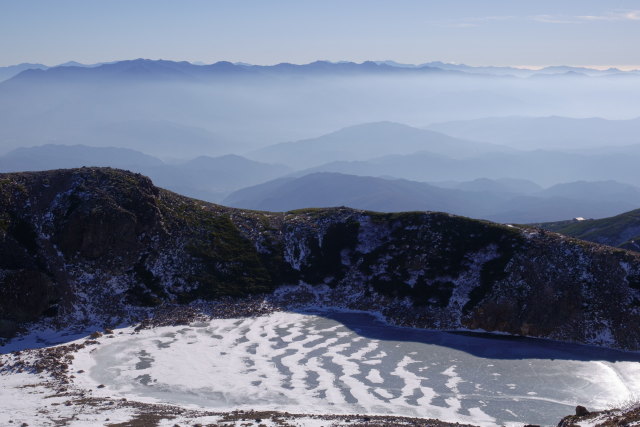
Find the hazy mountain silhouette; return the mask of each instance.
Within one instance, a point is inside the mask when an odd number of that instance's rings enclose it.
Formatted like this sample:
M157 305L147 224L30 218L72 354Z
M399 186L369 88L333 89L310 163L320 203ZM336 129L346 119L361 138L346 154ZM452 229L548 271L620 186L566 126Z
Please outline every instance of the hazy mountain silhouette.
M598 182L576 182L558 185L542 190L533 182L511 179L480 179L468 182L455 182L430 184L398 179L387 179L331 173L316 173L297 178L293 176L277 179L291 173L287 166L258 162L235 155L216 157L201 156L186 162L167 164L156 158L133 150L123 148L53 145L44 146L18 149L0 158L0 172L95 166L108 166L126 169L147 175L160 185L179 193L209 201L218 202L235 189L223 202L238 207L279 211L307 207L347 205L351 207L381 211L434 210L505 222L533 222L552 221L579 216L596 218L613 215L640 206L640 190L633 186L612 181Z
M217 155L240 151L244 148L243 144L233 139L201 128L168 121L152 120L128 120L119 122L107 123L95 126L77 135L71 135L69 139L78 140L82 139L92 141L92 145L107 145L111 142L115 142L120 146L126 147L165 158L177 157L181 159L203 155Z
M261 149L248 154L249 157L266 161L280 161L293 167L302 168L320 165L328 162L340 160L364 160L391 154L407 154L425 150L435 153L457 158L468 157L481 153L510 151L509 148L491 144L468 141L450 137L441 133L420 129L397 123L387 122L376 122L347 127L332 133L315 138L278 144Z
M614 201L612 202L625 200L640 207L640 188L610 180L608 181L599 181L593 182L581 181L569 183L557 184L540 192L539 195L554 197L567 197L579 199L605 202Z
M565 74L568 72L578 73L590 76L601 76L628 73L616 68L611 68L604 70L596 69L585 67L559 66L549 66L541 69L519 68L504 66L471 66L464 64L447 63L439 61L434 61L417 65L399 63L389 60L384 61L376 61L376 63L403 68L425 68L423 67L437 68L442 70L457 71L475 74L482 74L500 76L510 76L527 77L537 75L548 75Z
M365 161L341 161L333 162L299 172L300 175L315 172L333 172L369 176L387 176L425 182L456 181L467 181L479 178L499 179L505 177L529 180L546 187L559 183L584 180L593 181L615 180L620 182L633 184L640 181L640 171L637 167L637 155L623 151L604 154L592 154L584 153L535 150L531 151L496 152L465 159L455 159L445 156L428 152L419 152L407 155L391 155Z
M194 65L186 61L178 62L161 60L135 59L102 64L95 66L86 66L82 64L73 63L63 64L62 66L45 69L28 69L11 79L12 84L65 82L71 79L77 82L103 82L113 79L121 80L125 79L166 80L181 80L186 81L196 79L207 72L203 67Z
M146 169L147 174L159 185L184 195L208 201L217 202L231 191L244 187L254 185L280 177L290 172L289 168L283 165L271 164L253 161L237 155L227 155L218 157L201 156L184 163L151 168Z
M479 178L474 180L461 182L454 181L440 182L433 182L432 184L440 187L456 189L468 191L485 192L528 194L536 193L544 189L540 186L532 181L522 179L502 178L497 179Z
M70 145L87 145L99 147L112 146L123 148L128 148L164 158L176 158L185 159L202 155L219 155L237 151L241 151L245 148L244 144L229 137L200 128L166 120L151 120L147 119L129 120L122 116L122 121L109 121L98 118L75 121L68 125L61 125L57 122L66 112L41 115L40 126L28 130L18 137L25 137L24 145L31 141L48 143ZM9 149L14 147L2 147L0 142L0 148ZM10 125L5 131L12 131Z
M79 145L55 145L51 144L43 146L17 149L0 157L0 172L36 171L54 169L72 168L86 166L108 166L118 168L135 170L139 171L145 168L158 166L164 164L158 159L130 149L110 147L91 147Z
M229 155L213 158L204 155L186 162L168 164L154 157L129 149L109 147L93 147L78 145L69 146L63 145L46 145L42 146L18 149L0 157L0 172L33 171L91 166L106 166L124 169L147 175L167 189L186 195L209 201L218 201L231 191L277 178L291 172L286 166L268 164L254 161L235 155Z
M604 217L627 210L636 203L627 199L625 194L604 204L596 198L583 198L571 195L563 196L540 192L526 195L514 193L512 188L507 191L493 191L463 190L439 187L426 183L397 179L388 179L332 173L314 173L297 178L289 177L279 179L233 192L221 202L230 206L259 210L278 211L317 207L346 206L356 208L387 212L414 210L442 211L472 217L504 222L521 223L547 221L575 216ZM601 183L593 183L597 188Z
M483 119L456 121L434 124L428 128L456 137L503 144L513 147L528 149L538 148L559 149L574 149L578 148L636 144L640 144L640 118L629 120L607 120L600 118L587 118L583 119L563 117L499 117Z
M524 116L570 115L581 116L602 116L615 111L618 116L640 116L637 100L640 95L640 87L631 80L610 79L606 77L580 78L563 77L558 80L535 80L441 69L435 66L401 67L385 64L317 61L309 64L278 64L270 67L220 62L208 65L169 61L141 59L85 66L69 65L40 70L27 70L0 84L0 153L17 148L53 143L76 144L133 148L157 156L178 158L246 152L285 141L301 141L355 124L385 121L407 123L432 123L480 117L513 114ZM192 133L176 134L166 145L172 152L150 150L161 131L108 130L122 123L166 123L197 129L212 133L210 151L187 151ZM119 138L107 141L108 136L100 137L105 128ZM218 140L230 149L219 151ZM398 139L391 139L388 146L399 144ZM604 138L599 145L607 145L610 141ZM394 153L391 149L374 155ZM361 157L338 159L355 161ZM429 148L414 149L443 152Z
M0 67L0 82L7 80L13 77L26 70L31 69L44 69L48 68L46 65L33 63L22 63L20 64L13 65L2 67Z
M296 75L301 76L313 76L322 75L335 76L373 74L423 74L427 73L458 74L458 70L444 70L436 67L424 66L413 68L401 68L369 61L363 63L318 61L306 64L282 63L270 66L239 64L223 61L208 65L199 65L185 61L152 60L139 58L138 59L99 64L89 66L82 64L71 62L47 69L37 70L33 67L25 68L23 73L16 73L15 82L37 81L57 81L72 78L82 81L103 81L111 79L139 79L165 81L205 81L221 77L268 76Z
M392 61L365 61L361 63L346 61L333 62L320 60L305 64L281 63L267 66L221 61L209 65L199 62L139 59L87 64L70 61L51 67L40 64L20 64L0 68L0 76L5 75L10 78L26 70L48 70L48 73L27 72L19 79L30 79L34 77L50 79L72 76L76 78L95 78L102 79L115 76L135 78L205 80L221 75L233 74L237 76L256 75L317 75L321 74L335 76L357 74L398 74L415 75L434 74L465 75L465 74L508 77L555 76L570 74L592 76L604 76L621 74L636 75L632 72L627 72L614 68L600 70L583 67L553 66L537 70L510 67L488 66L471 66L463 64L454 64L437 61L419 64L403 64ZM83 72L82 69L100 68L97 73Z
M284 178L237 191L225 198L222 203L236 207L274 211L284 211L312 207L325 207L342 206L379 211L395 211L428 210L452 212L459 212L464 209L464 205L473 203L470 199L475 196L480 201L485 197L456 190L443 189L432 185L404 180L395 180L330 173L316 173L297 178Z

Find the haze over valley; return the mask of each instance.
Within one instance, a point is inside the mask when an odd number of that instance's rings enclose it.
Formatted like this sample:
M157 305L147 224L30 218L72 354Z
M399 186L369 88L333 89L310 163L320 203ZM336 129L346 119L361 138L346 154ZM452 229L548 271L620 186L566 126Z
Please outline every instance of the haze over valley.
M280 211L310 207L346 206L382 211L435 210L502 222L526 223L563 220L576 217L599 218L620 214L638 207L639 169L635 167L640 150L637 138L640 119L627 120L505 117L500 119L480 119L462 122L447 122L425 129L389 121L356 124L314 137L272 144L258 148L269 136L243 144L235 135L224 138L199 128L156 120L131 119L117 124L94 124L89 136L63 136L75 132L76 122L69 118L61 121L62 127L38 142L57 141L35 146L23 140L24 147L9 149L0 158L0 172L88 166L107 166L131 170L151 177L158 185L189 196L239 207ZM247 78L232 65L222 76L202 70L214 83L198 82L207 88L219 80L266 79L270 85L277 75L279 85L292 80L298 85L307 79L335 79L334 73L351 75L351 67L344 71L341 64L325 64L326 68L313 72L300 66L293 75L289 67L261 73L255 71ZM144 73L155 73L174 65L178 68L205 67L144 60ZM49 83L43 74L36 74L28 79L42 79L45 86L60 87L58 76ZM150 84L146 78L134 84L127 75L124 84L138 87ZM23 125L20 135L41 131L40 127ZM119 111L131 108L128 98L117 101ZM84 73L101 72L99 67L79 68ZM164 83L153 83L172 85L175 78L186 79L181 73ZM500 185L501 182L523 183L524 187ZM275 188L285 184L290 187L295 184L295 191ZM371 73L354 65L357 75ZM428 71L423 79L441 78ZM287 106L282 106L281 116L288 117Z

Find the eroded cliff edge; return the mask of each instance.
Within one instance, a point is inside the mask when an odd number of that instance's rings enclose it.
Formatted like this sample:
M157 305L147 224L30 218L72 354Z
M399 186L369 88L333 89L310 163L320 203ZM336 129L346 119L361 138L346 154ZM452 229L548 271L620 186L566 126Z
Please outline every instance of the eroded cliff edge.
M513 227L433 212L385 214L338 208L272 213L239 210L190 199L155 187L146 176L105 168L77 169L0 175L0 335L10 336L32 322L47 322L55 327L77 323L116 323L156 306L230 297L239 298L262 294L291 306L313 303L379 311L394 323L436 329L479 329L640 350L640 254L572 239L538 229Z

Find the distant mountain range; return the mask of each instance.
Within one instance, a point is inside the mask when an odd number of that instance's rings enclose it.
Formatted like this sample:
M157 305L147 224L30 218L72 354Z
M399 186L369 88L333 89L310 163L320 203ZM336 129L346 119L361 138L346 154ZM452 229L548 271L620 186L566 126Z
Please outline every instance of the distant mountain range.
M42 64L28 63L0 67L0 81L5 80L17 75L26 70L37 70L58 69L62 67L91 68L116 65L112 68L104 67L108 72L115 71L121 71L126 68L132 71L131 64L139 67L143 64L153 63L162 64L167 71L171 67L174 71L164 75L166 77L175 72L196 75L202 75L208 72L228 72L232 70L264 73L277 72L321 72L340 73L357 71L372 72L394 72L398 71L427 72L439 71L489 75L496 76L507 76L528 77L538 75L559 75L567 73L577 73L589 76L626 75L635 75L638 70L626 71L615 68L611 68L603 70L584 67L558 66L551 66L538 69L492 66L473 66L435 61L418 64L404 64L389 60L383 61L367 61L360 63L345 61L336 62L318 61L306 64L298 64L284 63L268 66L222 61L211 64L199 62L152 60L140 59L105 62L93 64L83 64L75 61L71 61L51 67ZM180 64L176 66L167 67L171 64ZM142 67L137 69L142 72Z
M458 138L502 144L521 149L583 149L587 147L620 146L636 144L640 145L640 118L625 120L607 120L600 118L535 117L500 117L471 120L454 121L430 125L428 129L443 133Z
M69 134L64 142L81 144L87 140L86 133L91 133L91 145L102 146L108 146L115 142L120 146L147 153L151 153L155 156L170 159L177 157L181 159L205 155L214 156L244 151L245 145L241 142L227 136L218 134L202 128L164 120L127 120L123 121L97 124L80 134Z
M454 158L429 152L419 152L402 155L389 155L362 161L337 161L300 171L299 175L317 172L333 172L364 176L393 177L426 182L474 180L481 177L495 179L506 177L529 180L546 187L559 183L586 180L612 180L631 184L640 182L640 169L636 168L639 146L629 146L608 152L571 152L535 150L531 151L492 152L467 158Z
M273 211L286 211L305 208L345 206L361 209L380 211L406 211L425 210L455 212L460 212L460 206L464 204L467 196L473 197L473 194L466 194L460 191L443 189L428 184L402 180L394 180L329 173L316 173L297 178L282 178L252 187L236 191L223 200L222 203L231 206L251 209ZM468 199L469 204L474 203Z
M35 69L44 69L48 68L46 65L33 63L23 63L19 64L2 67L0 67L0 82L7 80L26 70Z
M519 150L505 146L448 136L443 133L427 131L396 123L386 122L370 123L349 127L315 138L273 145L248 153L247 156L256 160L283 162L298 170L298 176L316 172L333 172L355 175L400 178L417 181L439 182L446 181L469 181L481 178L500 179L505 177L531 181L547 186L565 182L614 180L631 184L640 182L640 172L635 166L640 155L640 144L611 146L579 150L561 149L562 144L554 139L547 122L560 123L560 127L582 134L581 127L583 120L566 118L518 119L513 120L529 124L519 130L522 137L536 140L535 133L540 134L541 145L556 143L559 147L552 150ZM607 127L612 135L620 135L618 139L613 136L609 141L622 143L638 141L640 133L640 119L624 121L612 121L596 119L584 119L588 122L604 123L602 132L591 131L589 143L596 145L598 141L606 141ZM511 140L506 136L499 140L505 144L518 145L517 138ZM500 118L494 126L486 126L500 133ZM638 133L632 130L638 125ZM452 124L451 129L458 129Z
M163 60L135 59L101 64L94 66L86 66L82 64L51 67L37 66L32 68L26 67L11 79L16 83L30 82L34 79L51 82L63 79L73 78L78 81L104 81L109 79L154 80L198 81L202 82L219 77L269 76L294 75L302 76L329 75L335 76L357 74L419 74L432 73L457 74L462 72L455 70L447 70L435 67L423 66L412 68L397 67L371 61L366 61L361 63L317 61L305 64L282 63L270 66L239 64L223 61L208 65L198 65L184 61L179 62Z
M63 145L47 145L36 147L18 149L0 157L0 172L36 171L91 166L106 166L130 170L150 176L160 185L175 192L209 201L218 201L231 191L273 179L291 172L286 166L257 162L234 155L228 155L217 157L200 156L189 161L170 164L164 162L157 158L129 149L110 147L93 147L78 145L69 146Z
M434 182L433 185L444 188L449 188L468 191L483 192L500 193L529 194L538 192L544 190L541 186L531 181L522 179L504 178L494 179L482 178L478 178L474 180L461 182L455 181Z
M575 119L557 116L558 111L589 118L589 111L632 117L640 115L640 86L615 77L619 70L598 71L558 67L542 70L525 79L508 74L515 69L431 63L414 66L386 62L286 64L259 66L224 62L208 65L169 61L134 60L102 64L70 64L41 70L26 64L18 75L0 84L0 156L0 167L7 171L88 166L116 166L149 175L162 186L187 195L216 202L226 197L273 209L291 208L285 203L342 204L380 210L437 209L504 222L543 222L581 216L598 218L638 208L635 186L639 183L640 120ZM249 197L234 199L229 193L282 178ZM435 123L425 130L399 123ZM480 115L503 118L466 120Z
M208 201L218 202L231 191L248 186L264 182L290 173L292 169L280 164L271 164L253 161L237 155L227 155L216 157L201 156L186 162L177 164L170 164L148 168L144 172L160 185L178 193Z
M613 215L640 207L640 190L634 186L613 181L578 181L554 185L545 189L532 181L510 178L480 178L467 181L435 181L428 183L399 179L336 173L312 173L295 170L285 165L260 162L235 155L227 155L215 157L199 156L187 161L166 162L134 150L124 148L54 145L18 149L0 157L0 172L30 171L89 166L108 166L130 170L149 176L160 185L175 192L208 201L224 203L233 206L260 210L281 211L311 207L343 206L380 211L426 210L441 211L502 222L526 223L561 220L578 216L599 218ZM454 164L450 158L445 166ZM422 158L415 154L406 157ZM435 156L441 161L448 158ZM370 164L364 161L355 164Z
M0 157L0 172L34 171L87 166L107 166L125 169L138 169L158 166L164 164L161 160L134 150L124 148L104 147L91 147L80 145L46 145L38 147L19 148Z
M562 70L546 70L545 79L522 78L461 70L439 68L437 64L407 67L369 61L362 63L316 61L308 65L284 64L261 66L220 62L208 66L182 62L140 59L101 64L70 64L44 69L24 69L13 77L0 83L0 153L21 147L49 144L75 144L132 148L157 157L187 159L200 155L214 156L246 153L285 141L301 141L358 123L393 122L428 124L471 118L512 115L529 116L567 115L582 116L640 116L640 86L633 83L638 77L632 72L626 81L612 75L592 76L568 74ZM610 144L602 133L590 132L589 146ZM501 141L486 140L482 142L520 147L506 135ZM450 137L477 142L479 137L458 137L449 129ZM541 140L537 148L550 146Z
M251 158L271 162L278 161L299 169L311 167L335 161L366 160L382 156L395 154L408 155L421 151L457 158L467 158L476 155L497 152L508 152L513 150L506 147L488 143L479 143L448 136L438 132L420 129L397 123L387 122L378 122L352 126L315 138L273 145L247 154Z
M345 206L354 208L386 212L413 211L439 211L500 222L517 223L549 221L580 216L593 217L604 217L640 206L640 188L614 182L581 182L559 185L543 190L535 191L536 184L519 181L515 186L512 180L484 180L458 184L456 188L444 188L425 183L395 179L388 179L331 173L315 173L296 178L282 178L233 192L221 202L226 205L249 209L273 211L284 211L305 208ZM504 182L512 184L509 188Z
M39 70L45 70L51 68L55 68L43 64L37 63L22 63L20 64L12 65L0 67L0 82L7 80L17 75L26 70L30 70L34 69ZM69 61L64 63L56 65L55 67L82 67L91 68L100 66L108 63L84 64L74 61Z
M577 150L518 150L502 145L472 141L392 122L367 123L348 127L314 138L277 144L246 152L246 143L200 128L163 120L125 120L113 122L93 123L88 119L82 122L83 130L60 130L66 137L58 139L54 145L86 145L126 147L173 163L186 161L201 156L216 157L227 154L247 152L244 156L258 162L284 164L298 176L316 172L332 172L354 175L398 178L421 182L472 181L480 178L497 179L507 178L531 181L546 187L561 183L580 181L603 181L612 180L633 185L640 182L640 170L636 167L640 152L640 144L612 146ZM603 121L613 126L640 123L640 119L625 121ZM553 121L572 123L579 129L580 120L553 118ZM8 122L6 127L0 129L0 135L10 130L13 124ZM52 117L50 124L60 126L59 117ZM33 127L32 132L44 133L40 127ZM10 136L5 135L0 142L12 140ZM117 163L113 165L127 168L128 164ZM632 133L628 127L628 139L632 142ZM36 164L35 169L44 167ZM529 133L535 133L534 126Z
M549 66L541 68L512 67L504 66L471 66L463 64L456 64L437 61L429 62L417 65L411 64L403 64L388 60L386 61L376 61L376 63L405 68L415 68L428 67L439 68L445 70L450 70L461 71L469 73L486 74L504 76L509 76L528 77L536 75L551 75L571 73L577 73L592 76L598 76L636 73L639 70L624 71L617 68L597 69L586 67L562 66Z

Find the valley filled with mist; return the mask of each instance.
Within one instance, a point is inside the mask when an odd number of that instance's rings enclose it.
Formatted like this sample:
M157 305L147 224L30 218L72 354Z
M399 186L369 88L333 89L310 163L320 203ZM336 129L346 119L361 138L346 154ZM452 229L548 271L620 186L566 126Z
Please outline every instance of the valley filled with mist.
M344 206L381 211L432 210L509 223L530 223L613 216L640 206L640 170L636 167L640 149L640 72L567 67L534 69L466 66L433 62L414 66L387 61L355 63L319 61L303 65L285 64L266 66L220 62L209 65L140 59L87 65L73 62L54 67L32 64L2 68L0 87L0 172L7 172L88 166L107 166L135 171L151 177L157 185L198 199L244 208L277 211L314 207Z

